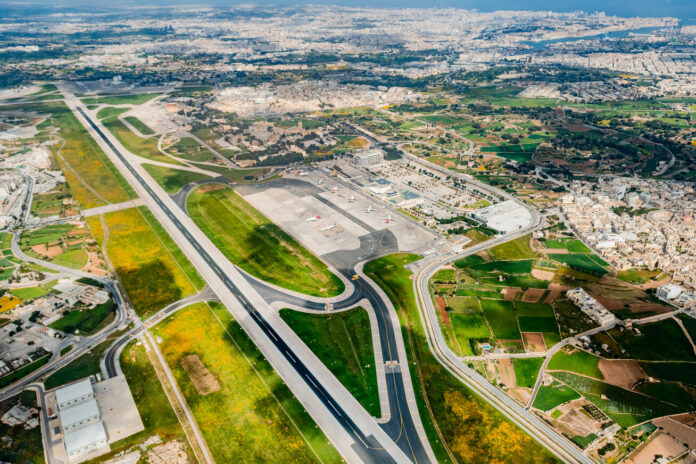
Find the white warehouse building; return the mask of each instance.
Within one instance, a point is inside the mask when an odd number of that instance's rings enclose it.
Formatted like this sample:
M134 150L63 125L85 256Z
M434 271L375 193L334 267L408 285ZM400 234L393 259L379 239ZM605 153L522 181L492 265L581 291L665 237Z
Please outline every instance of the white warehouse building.
M355 153L353 159L356 166L362 167L366 167L378 164L384 161L384 154L381 150L375 149L369 149L359 152Z
M532 215L528 209L513 200L508 200L474 211L471 215L473 218L483 222L488 226L504 234L519 230L531 224L533 220Z

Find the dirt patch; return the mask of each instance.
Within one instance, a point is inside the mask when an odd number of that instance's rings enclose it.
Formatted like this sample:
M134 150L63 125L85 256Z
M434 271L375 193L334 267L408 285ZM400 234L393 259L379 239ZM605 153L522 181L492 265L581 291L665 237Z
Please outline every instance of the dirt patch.
M531 275L536 278L540 280L549 281L551 281L555 275L555 272L538 269L534 268L531 272Z
M521 288L517 287L507 287L502 290L504 297L504 299L510 301L514 300L517 296L522 290Z
M544 339L542 333L538 332L522 332L522 337L526 350L536 353L541 353L546 352L546 348Z
M537 303L542 297L546 291L546 289L530 288L523 293L522 300L524 302Z
M479 256L487 262L491 261L491 258L487 251L483 250L485 251L483 251L476 253L476 256Z
M52 258L56 256L61 254L63 251L62 247L56 245L47 247L47 244L38 244L40 245L35 245L31 247L33 251L39 255L49 257L47 258Z
M445 301L442 297L438 296L436 298L436 302L440 311L440 313L442 320L444 324L448 324L450 323L450 319L446 309L446 303Z
M695 428L696 428L696 414L688 413L685 413L671 416L671 418L682 424Z
M180 363L193 383L197 391L201 395L206 395L220 390L220 384L205 366L197 355L187 355L181 359Z
M630 360L616 360L600 359L599 364L599 368L604 377L606 382L630 390L637 383L642 380L647 379L647 375L636 361Z
M696 449L696 428L693 428L693 421L696 417L691 414L681 414L677 416L657 418L653 421L656 426L661 428L667 434L674 438L677 442L686 444L691 449ZM677 420L687 415L691 420L691 426L685 424Z
M552 304L561 294L561 292L557 290L553 290L555 291L549 291L549 292L544 299L544 303L548 304Z
M209 184L204 184L200 186L198 191L202 193L214 191L219 190L226 188L226 186L221 184L213 183Z
M658 432L654 438L645 446L638 449L625 460L626 464L650 464L655 462L657 455L665 459L661 462L666 462L686 451L684 447L666 434Z
M557 291L558 292L563 292L568 290L571 288L559 284L557 283L550 283L548 289L553 292Z
M447 161L444 163L444 167L448 169L450 168L454 168L456 167L456 163L453 161Z
M516 384L516 379L513 366L511 359L501 359L497 361L500 373L501 378L501 382L505 385L509 387L514 387Z
M632 313L638 314L648 312L653 312L659 314L670 312L670 308L657 303L629 303L629 308Z
M593 297L608 310L613 310L624 309L625 305L622 301L601 296L593 292L589 292L592 297Z
M544 254L568 254L568 250L563 248L559 249L544 248L540 248L535 251L537 251Z
M526 405L530 398L531 394L529 390L525 388L511 388L506 392L511 398L517 402L522 405Z
M174 440L157 446L148 451L147 456L147 462L151 464L186 464L190 462L187 455L185 446L182 442Z

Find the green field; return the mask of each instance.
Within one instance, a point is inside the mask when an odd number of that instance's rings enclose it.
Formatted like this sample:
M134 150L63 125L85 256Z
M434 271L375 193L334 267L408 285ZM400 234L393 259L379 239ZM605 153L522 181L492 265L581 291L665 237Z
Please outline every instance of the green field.
M539 371L545 359L540 357L538 358L517 358L512 360L516 379L517 386L525 388L530 388L534 387Z
M155 180L159 184L160 184L167 193L172 194L177 192L188 183L203 179L210 178L207 175L189 171L144 163L142 165L145 169Z
M551 454L510 422L505 417L467 388L447 371L434 357L429 349L416 304L410 271L403 266L421 258L417 255L403 254L394 254L368 262L363 269L386 293L396 308L402 327L416 399L425 430L439 463L452 463L446 447L459 462L476 462L487 463L494 462L522 464L558 462Z
M0 388L3 388L19 380L38 369L48 362L51 357L50 353L46 355L6 375L0 378Z
M564 385L554 381L550 386L540 386L532 406L543 411L548 411L564 403L580 398L580 395L572 389Z
M344 283L329 271L327 266L281 229L270 221L255 209L233 190L218 185L215 190L210 190L210 186L200 187L192 192L188 198L187 207L190 216L226 257L249 273L268 282L303 293L319 296L336 296L344 290Z
M526 316L518 316L519 328L520 332L531 332L558 333L558 328L555 318Z
M144 138L139 137L127 127L124 123L117 119L112 119L104 122L104 124L127 150L136 155L156 161L177 165L183 164L159 152L157 139L152 137Z
M229 179L236 182L247 182L251 181L256 177L260 176L266 173L267 169L263 168L247 169L235 169L222 166L199 163L191 163L191 164L202 169L217 173L228 178Z
M622 427L629 427L650 419L680 412L679 408L637 393L632 392L615 386L567 372L555 372L553 376L583 395Z
M554 313L553 308L551 305L543 303L534 303L518 301L514 301L514 305L517 312L518 316L533 317L554 318Z
M643 369L649 376L660 379L687 383L693 386L696 386L696 363L672 362L641 362L640 364Z
M471 266L471 269L487 271L497 271L509 274L525 274L531 272L533 263L533 260L527 259L528 260L505 261L494 261Z
M192 161L207 162L212 162L218 159L217 157L207 149L201 145L198 141L190 137L183 137L175 143L167 147L167 152L184 159Z
M380 407L374 354L370 323L367 312L361 307L345 311L337 312L329 315L323 314L309 314L286 309L280 310L280 315L284 320L372 416L380 418Z
M198 303L177 312L157 327L156 334L162 339L161 350L200 428L215 462L275 462L314 463L318 458L324 462L340 462L340 457L323 434L224 306L217 304ZM199 386L207 370L218 387L218 391L201 391ZM196 355L202 367L187 370L182 363L183 357ZM208 384L212 390L217 386Z
M696 357L692 348L678 324L673 319L666 319L661 321L647 324L642 324L638 327L642 334L638 335L630 330L621 331L614 329L609 332L613 339L627 352L626 357L634 359L652 361L696 361Z
M608 271L591 258L590 255L584 254L548 254L549 258L564 264L576 270L594 275L601 276L607 275Z
M482 310L496 338L501 339L518 340L522 338L519 330L513 305L511 301L497 300L484 300L480 301Z
M128 116L124 118L124 119L139 131L142 135L149 136L155 133L152 129L135 116Z
M461 269L469 267L480 264L485 262L484 259L477 255L470 255L463 258L457 260L453 263L457 268Z
M575 351L569 353L564 349L554 355L548 365L548 370L560 370L573 372L602 380L604 378L598 367L599 362L599 358L591 354L581 350L576 349Z
M489 253L492 258L499 261L508 260L515 260L526 259L535 257L534 253L529 246L529 236L524 236L496 246L488 250Z
M640 385L638 391L657 399L676 406L686 411L692 411L696 409L696 394L692 393L679 383L673 382L648 382Z
M104 107L96 113L97 118L102 120L102 122L107 122L114 119L118 119L118 116L130 110L130 108L105 107Z
M87 352L63 367L52 373L44 382L46 389L52 389L65 384L100 372L100 359L102 354L111 344L119 336L124 332L117 332L110 335L101 343L93 347Z
M87 104L126 105L140 105L162 94L154 93L152 94L122 95L110 96L90 97L82 98L82 103Z
M692 341L696 342L696 319L686 314L682 313L677 315L677 318L681 320L682 324L683 324L692 340Z
M52 281L40 286L23 288L14 289L8 290L11 294L23 300L32 300L44 296L49 293L52 289L58 282L56 281Z
M116 308L116 304L110 300L109 302L98 305L91 309L75 310L64 313L63 317L51 324L50 327L64 332L82 335L89 335L96 332L108 324L113 318Z

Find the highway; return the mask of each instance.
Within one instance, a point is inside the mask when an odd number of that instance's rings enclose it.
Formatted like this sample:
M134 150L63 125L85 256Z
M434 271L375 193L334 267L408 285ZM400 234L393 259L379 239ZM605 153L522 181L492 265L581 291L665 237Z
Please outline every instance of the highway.
M290 330L269 321L270 312L248 284L187 216L177 209L172 201L154 181L147 181L140 173L140 166L135 167L129 160L127 151L117 148L118 142L85 112L76 98L68 94L65 100L91 134L144 200L165 228L253 340L345 458L350 462L409 462L410 460L360 407L353 407L357 402L333 377L319 379L314 371L321 373L328 372L323 366L310 369L303 360L309 350L303 345L293 349L286 340L299 340ZM295 349L304 350L304 356L297 355ZM337 435L336 424L344 435ZM333 420L326 421L327 412Z

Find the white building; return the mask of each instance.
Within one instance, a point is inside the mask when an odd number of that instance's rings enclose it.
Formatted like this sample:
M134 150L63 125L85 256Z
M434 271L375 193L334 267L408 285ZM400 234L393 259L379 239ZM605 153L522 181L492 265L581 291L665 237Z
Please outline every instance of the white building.
M66 451L70 460L74 462L80 459L80 457L85 456L92 452L108 445L107 435L101 420L85 427L64 435L64 443Z
M682 292L682 287L672 284L668 284L660 286L656 289L656 295L660 298L664 300L672 300L678 297Z
M381 163L384 159L384 155L382 151L377 149L370 149L359 152L354 154L354 165L361 167L366 167Z
M78 430L87 426L101 421L100 414L96 399L92 399L71 407L61 412L60 416L61 420L61 425L65 433L70 433L71 431Z
M583 288L576 288L571 290L567 291L566 296L582 310L586 314L593 320L602 326L618 323L617 317L607 309L593 297L586 292Z
M519 230L528 225L532 222L533 218L530 212L523 206L512 200L508 200L477 210L472 213L472 217L483 222L488 226L504 234Z
M56 402L60 411L61 411L84 402L95 398L92 385L90 379L88 378L56 390Z

